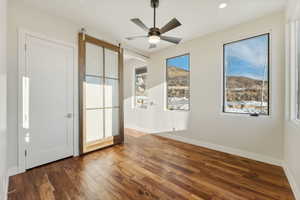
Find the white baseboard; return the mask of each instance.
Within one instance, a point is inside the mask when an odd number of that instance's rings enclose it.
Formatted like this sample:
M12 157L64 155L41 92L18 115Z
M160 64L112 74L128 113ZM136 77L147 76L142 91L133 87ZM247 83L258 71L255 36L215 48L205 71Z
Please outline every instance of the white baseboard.
M286 163L284 163L283 166L285 173L288 179L288 180L293 192L296 199L296 200L300 200L300 185L297 185L297 183L294 177L292 172Z
M150 129L141 127L133 126L128 126L126 127L124 128L127 129L125 128L132 129L142 132L146 134L156 134L163 133L171 131L172 130L167 129L169 130L162 130Z
M20 173L20 172L17 166L13 167L12 167L7 170L7 173L5 177L4 184L4 192L3 196L4 194L3 198L0 193L0 200L7 200L8 196L8 191L9 181L9 177L12 176L13 176Z
M16 166L9 168L8 171L8 175L9 177L12 176L16 175L20 173L19 168Z
M8 191L8 187L9 177L7 172L1 179L3 180L0 180L0 186L3 188L0 188L0 200L7 200Z
M220 145L207 142L189 138L184 137L172 134L173 133L164 133L162 134L158 134L158 135L183 142L211 149L231 154L239 156L258 161L263 162L274 165L281 166L282 166L283 162L282 160L276 159L268 156L262 155L255 153L233 148Z
M4 192L4 198L2 199L7 200L8 196L8 190L9 182L9 178L8 173L5 178L4 188L5 190L4 189L5 194Z

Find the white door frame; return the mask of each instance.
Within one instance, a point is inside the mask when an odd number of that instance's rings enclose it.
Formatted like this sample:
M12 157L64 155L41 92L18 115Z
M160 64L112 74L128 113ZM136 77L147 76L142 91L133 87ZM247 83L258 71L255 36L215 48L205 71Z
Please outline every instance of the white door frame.
M78 63L77 59L78 55L77 46L74 44L56 40L40 34L31 32L24 29L19 29L18 42L18 173L26 172L25 153L25 146L24 133L22 125L23 120L22 109L23 111L22 90L22 78L26 73L26 59L25 55L26 41L26 36L32 36L44 40L52 42L69 47L73 49L74 66L73 67L73 156L79 156L79 149L78 118L78 75L77 77L78 72L77 63Z

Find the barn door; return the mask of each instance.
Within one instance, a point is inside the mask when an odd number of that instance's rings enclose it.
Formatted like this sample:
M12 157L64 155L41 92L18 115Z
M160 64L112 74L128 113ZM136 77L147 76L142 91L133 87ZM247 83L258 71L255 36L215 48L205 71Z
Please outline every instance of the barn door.
M85 153L113 145L122 143L124 139L123 116L123 85L122 81L123 71L123 53L122 48L97 39L82 33L79 33L79 55L80 85L79 89L80 103L80 129L81 153Z

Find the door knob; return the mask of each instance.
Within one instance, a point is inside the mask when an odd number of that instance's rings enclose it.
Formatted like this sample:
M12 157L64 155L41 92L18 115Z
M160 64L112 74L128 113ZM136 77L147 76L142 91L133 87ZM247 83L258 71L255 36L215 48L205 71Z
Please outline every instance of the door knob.
M72 118L73 114L72 113L68 113L66 116L66 118Z

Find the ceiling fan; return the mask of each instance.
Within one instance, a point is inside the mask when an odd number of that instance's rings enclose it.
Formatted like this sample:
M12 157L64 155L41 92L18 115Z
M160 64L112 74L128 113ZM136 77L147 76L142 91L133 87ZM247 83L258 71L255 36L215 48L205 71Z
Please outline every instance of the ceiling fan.
M148 35L138 36L128 37L125 39L131 40L139 38L148 38L148 40L150 44L149 49L156 48L158 43L162 40L176 44L179 44L182 39L180 38L161 35L180 26L182 24L175 18L174 17L171 21L161 28L156 27L156 8L158 8L159 4L159 0L151 0L151 6L154 10L154 24L152 28L148 28L141 20L137 18L131 19L131 21L144 30L148 33Z

